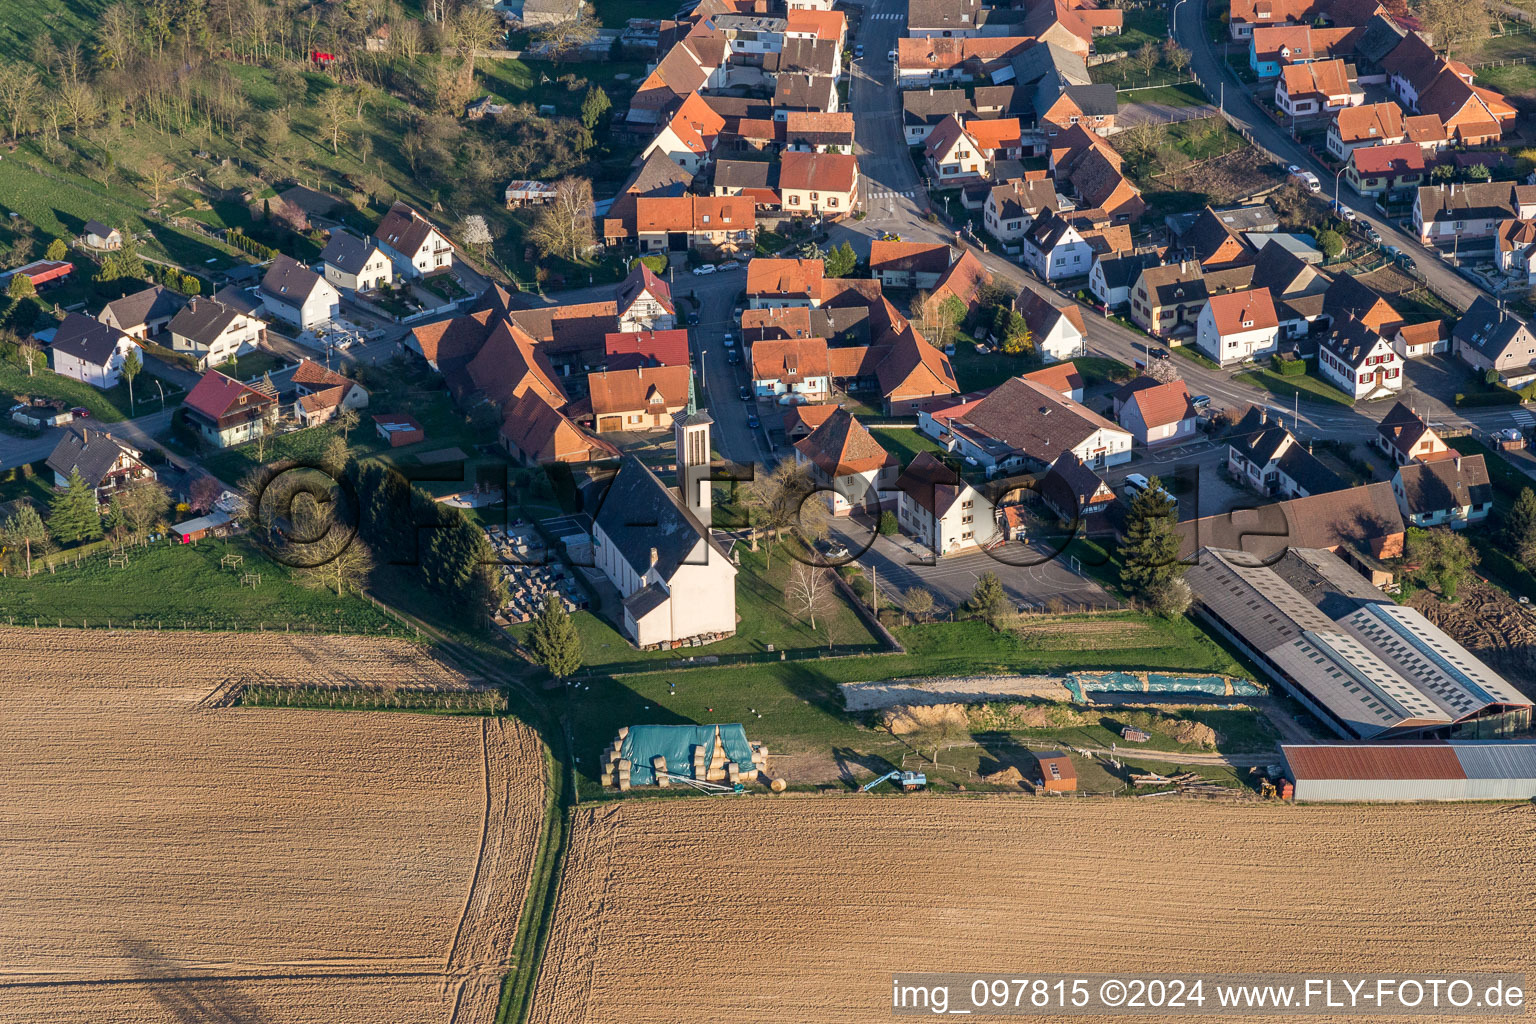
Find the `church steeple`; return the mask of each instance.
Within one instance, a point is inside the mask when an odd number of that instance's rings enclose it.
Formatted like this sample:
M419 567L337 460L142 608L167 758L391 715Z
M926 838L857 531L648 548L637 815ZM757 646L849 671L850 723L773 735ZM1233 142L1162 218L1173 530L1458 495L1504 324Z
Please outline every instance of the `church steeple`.
M679 495L686 508L707 528L711 524L712 504L710 477L711 467L711 418L705 409L687 414L678 414L674 419L674 428Z

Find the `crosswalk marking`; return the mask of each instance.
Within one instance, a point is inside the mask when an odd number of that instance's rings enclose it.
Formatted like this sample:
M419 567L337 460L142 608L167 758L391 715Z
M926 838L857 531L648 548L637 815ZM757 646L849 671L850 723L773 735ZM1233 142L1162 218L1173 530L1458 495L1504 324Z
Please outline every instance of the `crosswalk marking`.
M1528 427L1536 425L1536 414L1524 409L1515 409L1511 414L1516 424L1522 427Z
M902 20L905 16L902 12L883 12L871 16L870 20L885 21L889 21Z
M868 198L873 199L895 198L899 197L908 198L912 198L915 194L915 190L898 191L888 190L876 191L869 194Z

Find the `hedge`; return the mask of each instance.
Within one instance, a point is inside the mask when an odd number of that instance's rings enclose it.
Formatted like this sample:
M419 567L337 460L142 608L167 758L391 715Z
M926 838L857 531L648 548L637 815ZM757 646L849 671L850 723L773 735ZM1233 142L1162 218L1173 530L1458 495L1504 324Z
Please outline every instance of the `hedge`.
M1454 404L1458 407L1474 407L1516 405L1522 404L1521 394L1499 383L1486 391L1469 394L1456 393Z

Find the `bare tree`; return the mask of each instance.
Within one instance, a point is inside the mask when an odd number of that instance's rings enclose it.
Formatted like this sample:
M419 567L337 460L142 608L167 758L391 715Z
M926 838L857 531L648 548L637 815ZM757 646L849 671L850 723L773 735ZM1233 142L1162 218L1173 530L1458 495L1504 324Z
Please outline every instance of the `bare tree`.
M815 630L817 614L825 611L830 597L831 583L824 568L796 561L791 569L785 589L785 597L791 608L803 618L807 619L811 629Z
M318 557L318 563L299 570L299 577L309 585L334 591L339 599L348 590L360 589L373 570L375 563L371 552L360 538L347 531L331 531L315 544L316 550L305 558Z
M905 610L917 620L925 620L932 612L934 605L934 600L932 592L920 586L914 585L907 590L902 596L902 603Z
M330 88L321 96L318 106L322 130L329 140L333 150L333 155L339 153L340 144L350 139L347 128L360 122L360 118L356 115L353 104L346 91L339 87Z
M591 5L583 3L579 7L577 18L562 20L539 30L538 39L550 45L552 56L558 61L596 39L598 35L599 25Z
M742 498L752 529L751 537L753 550L757 550L760 533L768 537L767 563L770 568L772 548L784 530L799 526L805 533L807 524L813 533L819 526L824 530L826 504L806 466L791 459L784 459L768 472L758 472L746 486Z
M350 406L342 405L337 411L334 417L334 426L343 439L349 443L351 430L358 425L360 418L358 412Z
M163 156L155 155L142 165L139 173L145 185L150 189L154 203L159 205L163 194L173 182L175 170Z
M556 182L554 199L541 208L538 218L528 236L531 242L546 256L556 254L575 260L592 248L595 243L593 224L593 200L590 180L568 176Z
M0 112L4 113L10 137L16 139L24 129L33 124L38 102L43 93L37 72L24 64L0 61Z
M960 714L939 716L906 737L914 748L920 751L926 748L929 752L928 758L931 765L937 766L939 753L946 747L970 736L969 725Z
M35 367L38 361L44 359L43 354L36 341L29 337L17 341L17 349L18 355L26 366L29 376L33 376L35 372Z

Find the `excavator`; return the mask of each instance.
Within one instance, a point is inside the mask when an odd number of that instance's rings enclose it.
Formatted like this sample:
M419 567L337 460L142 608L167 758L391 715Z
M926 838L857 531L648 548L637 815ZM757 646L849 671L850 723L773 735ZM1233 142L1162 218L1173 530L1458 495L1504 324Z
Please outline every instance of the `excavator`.
M894 770L878 777L860 788L860 792L869 792L888 780L896 783L903 792L912 792L926 787L926 776L922 773L898 770Z

